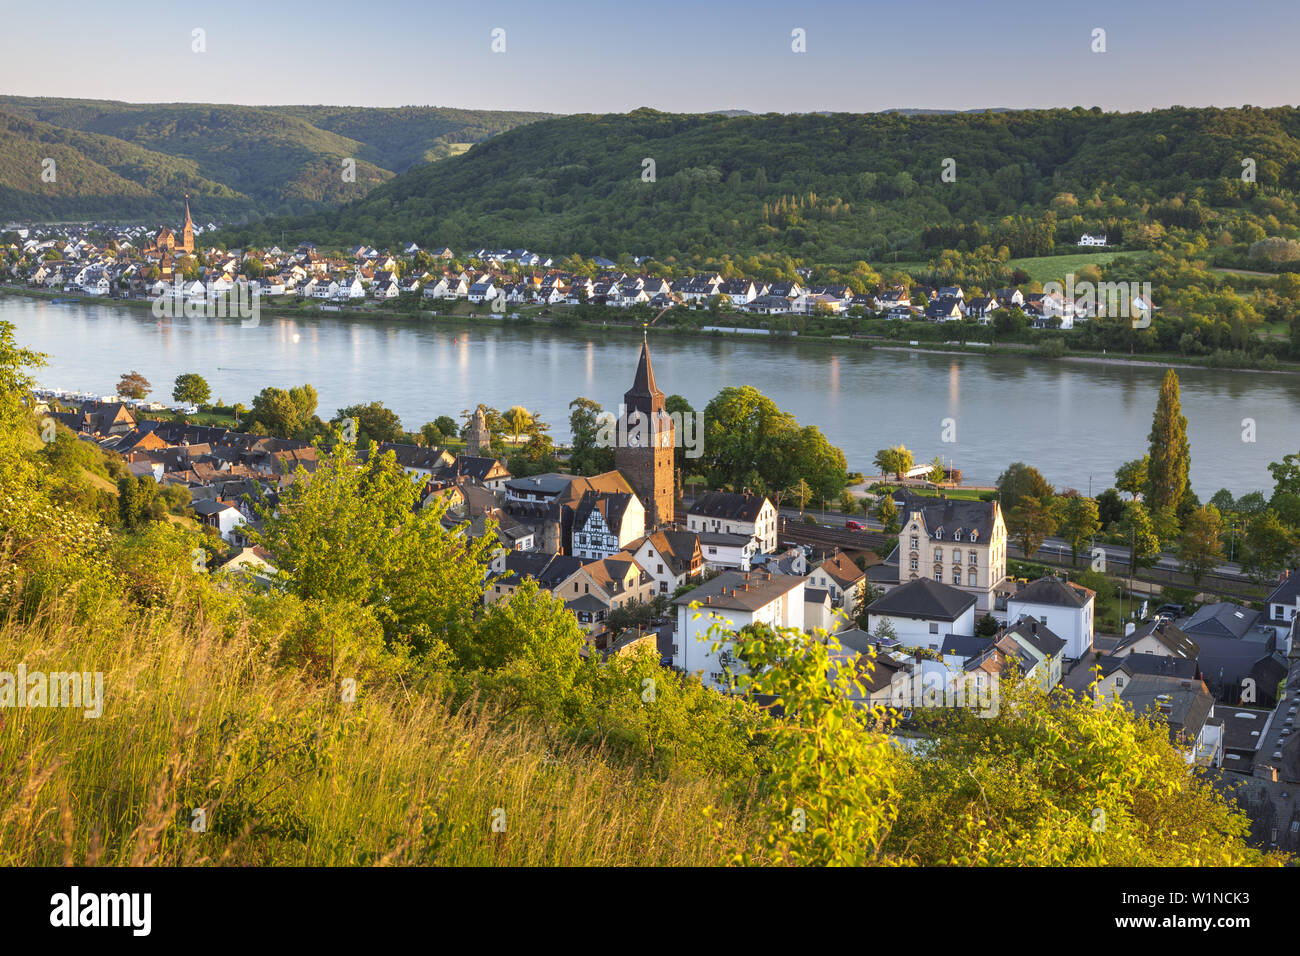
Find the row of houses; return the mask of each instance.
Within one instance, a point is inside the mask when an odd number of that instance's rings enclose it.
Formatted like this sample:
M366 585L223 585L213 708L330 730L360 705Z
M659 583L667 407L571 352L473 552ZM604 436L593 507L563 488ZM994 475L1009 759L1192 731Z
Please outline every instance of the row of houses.
M961 286L893 288L857 294L847 285L806 285L798 281L769 282L706 272L675 280L614 270L612 260L597 258L597 265L608 270L592 278L556 269L556 258L521 249L472 249L463 255L478 266L455 270L435 265L455 259L450 247L423 249L411 242L398 253L358 245L345 256L325 256L311 243L302 243L291 251L210 248L196 254L200 268L180 283L180 294L186 301L216 299L238 292L340 303L395 299L404 295L420 295L425 301L482 303L501 309L511 306L599 304L623 309L640 304L659 309L680 305L697 309L720 299L735 309L757 315L841 315L851 311L880 314L895 320L946 322L972 320L987 324L997 309L1022 309L1036 327L1071 327L1075 321L1091 318L1096 307L1060 295L1007 288L968 298ZM26 240L22 249L37 260L26 275L29 283L95 295L123 294L155 297L176 289L176 261L168 249L148 246L138 251L125 234L113 242L112 257L84 238L65 242ZM42 251L57 250L62 258L40 262Z

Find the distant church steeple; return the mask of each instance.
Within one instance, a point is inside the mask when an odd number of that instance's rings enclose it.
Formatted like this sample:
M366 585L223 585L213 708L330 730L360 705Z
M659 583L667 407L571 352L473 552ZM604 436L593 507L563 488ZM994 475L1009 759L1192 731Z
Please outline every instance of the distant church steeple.
M188 198L188 194L185 195L185 220L182 233L181 248L188 252L194 252L194 228L191 216Z
M674 520L674 478L673 473L675 428L665 409L665 395L657 386L648 347L648 334L645 334L637 368L632 386L624 395L624 408L620 411L626 419L619 433L628 437L627 443L620 442L615 451L615 464L641 500L645 508L647 531L668 524Z

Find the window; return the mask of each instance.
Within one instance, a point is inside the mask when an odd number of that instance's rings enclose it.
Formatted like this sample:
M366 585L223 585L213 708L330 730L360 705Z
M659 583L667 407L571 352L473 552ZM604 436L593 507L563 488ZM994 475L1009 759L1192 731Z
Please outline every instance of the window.
M954 568L952 573L953 583L955 585L961 585L962 577L960 568Z
M1124 685L1124 680L1122 676L1117 675L1115 685L1118 688L1122 688Z
M968 551L969 557L969 565L973 567L977 566L978 562L978 553L974 550Z
M973 587L977 586L977 572L972 568L968 573L968 586Z
M939 627L938 623L929 623L929 633L934 634L939 634Z
M918 559L914 554L910 559L910 570L914 571L918 570Z
M918 538L915 534L911 538L910 549L916 550L919 546Z
M936 530L934 535L936 539L942 539L943 535L943 527L939 526Z
M961 563L961 549L954 549L952 559L953 564L958 565Z
M937 568L935 572L935 580L941 583L943 582L943 575L942 568Z
M943 559L943 552L941 548L936 548L934 552L934 563L941 563Z

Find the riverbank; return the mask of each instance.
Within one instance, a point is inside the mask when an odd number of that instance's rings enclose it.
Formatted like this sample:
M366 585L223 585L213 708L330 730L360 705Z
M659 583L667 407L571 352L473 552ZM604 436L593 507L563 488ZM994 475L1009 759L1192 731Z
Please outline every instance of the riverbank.
M1139 356L1066 350L1064 354L1043 355L1040 345L1021 343L938 343L901 344L899 340L880 336L858 336L811 333L779 332L764 334L741 330L702 329L673 325L656 326L657 334L681 338L728 339L755 342L767 341L798 342L800 346L851 346L860 349L940 355L1030 357L1043 361L1064 362L1121 367L1145 367L1161 369L1205 369L1228 372L1290 376L1300 375L1300 363L1281 363L1270 369L1214 364L1207 358L1190 357L1177 353L1143 353ZM557 317L538 315L548 307L524 307L511 313L440 312L367 308L355 309L342 306L294 307L264 307L263 313L266 318L297 320L331 319L434 322L447 327L480 328L487 324L497 327L537 330L561 334L623 333L640 334L642 324L628 321L597 322L574 319L557 321ZM119 307L151 311L153 300L90 296L0 284L0 295L13 295L37 299Z

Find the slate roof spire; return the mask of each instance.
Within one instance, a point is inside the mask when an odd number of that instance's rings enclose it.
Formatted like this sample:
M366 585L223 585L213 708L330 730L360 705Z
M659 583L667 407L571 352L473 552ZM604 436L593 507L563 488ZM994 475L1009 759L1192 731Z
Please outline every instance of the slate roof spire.
M643 347L640 354L639 362L632 387L626 394L627 398L656 398L664 394L657 388L648 346L648 331L643 329Z

